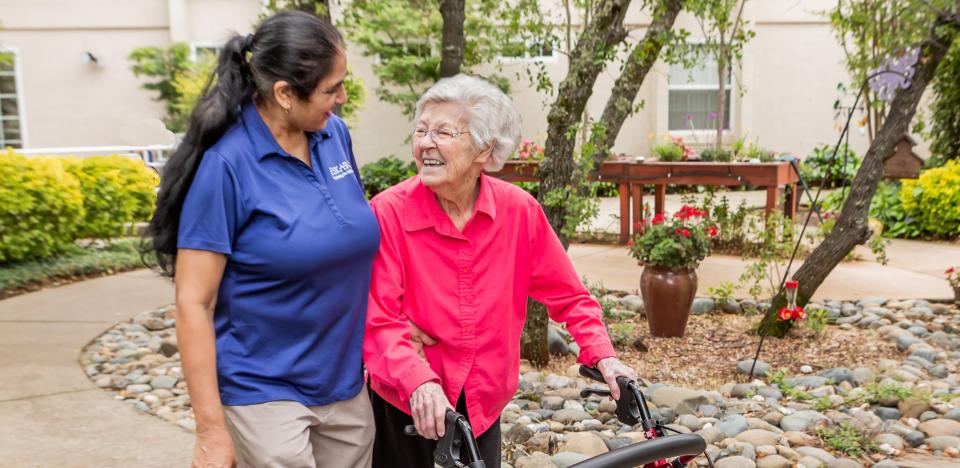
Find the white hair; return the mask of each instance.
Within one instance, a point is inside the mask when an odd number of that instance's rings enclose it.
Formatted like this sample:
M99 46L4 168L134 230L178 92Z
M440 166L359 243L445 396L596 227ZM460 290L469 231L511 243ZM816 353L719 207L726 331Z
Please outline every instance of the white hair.
M433 103L453 103L462 105L467 113L467 124L474 147L481 150L493 144L491 156L484 169L488 171L500 170L519 142L521 121L520 116L511 99L494 85L480 78L460 74L453 77L441 79L424 93L416 103L414 121L418 122L425 105Z

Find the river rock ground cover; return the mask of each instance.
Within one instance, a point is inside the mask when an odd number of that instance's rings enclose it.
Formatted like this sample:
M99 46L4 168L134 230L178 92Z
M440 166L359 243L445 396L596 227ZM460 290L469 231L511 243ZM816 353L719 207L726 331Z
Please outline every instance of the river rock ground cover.
M755 380L748 382L744 372L749 366L758 337L747 333L758 317L742 315L743 303L725 304L728 314L700 304L683 338L649 338L642 308L632 296L615 296L617 307L609 314L611 329L626 362L636 367L644 379L654 418L676 431L698 433L709 443L707 453L718 468L733 468L897 466L896 458L913 453L931 455L945 461L960 457L960 382L958 376L960 317L956 307L922 301L888 301L880 297L857 302L826 301L807 308L822 307L831 323L818 335L800 328L787 338L766 340ZM567 355L540 369L522 365L517 395L501 416L505 461L513 467L565 467L594 455L642 440L639 429L620 424L613 415L614 403L601 397L580 398L579 390L591 384L578 376L572 356ZM116 398L188 430L195 428L180 366L171 307L143 313L108 330L83 350L80 363L96 385L114 393ZM553 329L551 344L557 352L576 352L576 347L565 342L563 329ZM694 464L707 466L702 455Z

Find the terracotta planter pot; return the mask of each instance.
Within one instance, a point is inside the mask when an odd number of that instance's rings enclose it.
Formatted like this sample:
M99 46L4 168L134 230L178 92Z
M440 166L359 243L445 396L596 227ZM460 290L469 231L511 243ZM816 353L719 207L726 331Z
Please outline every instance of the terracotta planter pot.
M667 268L649 265L644 267L640 281L640 287L651 335L657 337L678 337L683 336L697 288L697 276L695 271L689 270L682 270L676 273Z

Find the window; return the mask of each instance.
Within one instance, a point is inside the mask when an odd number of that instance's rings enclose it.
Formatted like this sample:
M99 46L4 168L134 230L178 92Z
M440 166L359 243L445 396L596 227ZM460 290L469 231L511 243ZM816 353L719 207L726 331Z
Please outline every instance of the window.
M0 51L0 148L12 147L17 148L23 148L22 115L20 99L20 85L17 74L17 54L11 50Z
M500 54L500 57L509 61L516 61L539 60L553 59L555 55L555 50L552 44L535 41L516 41L505 44Z
M215 61L223 48L223 44L218 42L196 42L190 44L190 55L189 57L191 61L196 62L200 61L210 56Z
M668 130L672 131L695 130L708 130L716 128L717 108L717 92L719 88L717 69L717 63L708 57L704 63L699 64L692 68L686 68L680 64L671 65L669 75ZM731 74L728 68L725 84L724 129L730 129L731 99Z

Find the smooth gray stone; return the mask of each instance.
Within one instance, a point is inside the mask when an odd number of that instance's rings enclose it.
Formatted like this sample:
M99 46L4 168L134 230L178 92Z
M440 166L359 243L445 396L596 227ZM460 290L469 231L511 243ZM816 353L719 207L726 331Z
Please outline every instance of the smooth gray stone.
M717 428L723 433L725 437L734 437L739 434L748 430L749 428L749 423L745 417L741 415L731 415L726 417L725 417L717 424Z
M835 385L843 382L847 382L854 386L857 385L855 377L851 369L839 367L841 368L834 368L823 371L819 375L822 377L832 380Z
M874 408L873 412L879 417L884 420L899 420L901 416L901 412L897 408L881 407L883 406Z
M742 374L749 374L752 365L754 370L754 376L759 377L767 376L771 370L771 365L762 360L757 360L754 366L754 359L746 359L738 362L737 371Z
M709 298L695 298L693 303L691 307L691 315L703 315L712 312L715 308L715 304L713 300Z

